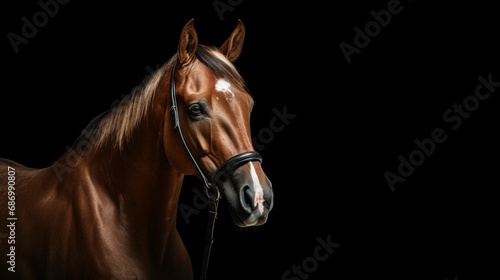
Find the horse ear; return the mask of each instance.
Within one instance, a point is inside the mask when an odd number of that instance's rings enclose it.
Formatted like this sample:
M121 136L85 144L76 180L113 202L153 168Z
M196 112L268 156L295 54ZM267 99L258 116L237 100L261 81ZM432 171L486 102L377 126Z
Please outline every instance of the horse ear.
M193 61L198 44L198 37L194 27L194 19L191 19L186 23L181 32L180 38L178 46L178 56L179 62L181 66L185 66Z
M232 62L236 61L239 56L240 56L245 36L245 28L241 20L239 19L236 26L231 35L218 50L223 54Z

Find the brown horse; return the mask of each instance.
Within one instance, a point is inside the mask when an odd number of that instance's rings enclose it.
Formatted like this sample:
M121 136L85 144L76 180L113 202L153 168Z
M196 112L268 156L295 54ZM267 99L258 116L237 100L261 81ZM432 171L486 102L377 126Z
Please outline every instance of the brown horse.
M182 29L177 51L166 63L116 106L92 120L71 148L49 167L39 169L29 168L10 160L0 158L0 219L4 224L0 227L1 279L193 279L191 260L176 227L178 203L184 176L195 175L205 183L206 193L213 202L224 196L234 221L239 227L258 226L264 224L273 205L272 185L262 169L260 156L253 148L250 132L250 115L254 103L245 83L233 63L240 55L246 31L240 20L227 40L218 48L199 44L192 19Z

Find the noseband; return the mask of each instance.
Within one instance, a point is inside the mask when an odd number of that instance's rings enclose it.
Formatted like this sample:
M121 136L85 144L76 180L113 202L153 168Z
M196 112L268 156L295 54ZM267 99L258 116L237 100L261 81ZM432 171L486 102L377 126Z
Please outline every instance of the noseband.
M210 203L209 218L210 218L207 232L205 252L204 251L201 279L206 279L206 277L211 248L213 241L213 236L215 221L217 214L217 210L220 194L217 184L223 180L229 179L226 177L239 167L249 162L254 161L262 162L262 157L257 151L249 151L238 154L228 159L219 166L209 180L197 162L187 144L183 136L180 125L178 108L177 103L176 94L175 75L176 63L175 61L171 71L171 79L170 88L172 107L171 105L171 110L174 120L174 127L178 132L181 140L192 162L200 175L205 187L205 191Z

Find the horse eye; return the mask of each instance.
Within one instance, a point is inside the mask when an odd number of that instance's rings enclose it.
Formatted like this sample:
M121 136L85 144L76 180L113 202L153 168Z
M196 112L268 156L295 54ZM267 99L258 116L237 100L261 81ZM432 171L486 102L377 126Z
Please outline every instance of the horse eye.
M189 110L190 114L194 117L198 117L204 114L206 114L205 113L202 107L199 103L196 103L189 106Z

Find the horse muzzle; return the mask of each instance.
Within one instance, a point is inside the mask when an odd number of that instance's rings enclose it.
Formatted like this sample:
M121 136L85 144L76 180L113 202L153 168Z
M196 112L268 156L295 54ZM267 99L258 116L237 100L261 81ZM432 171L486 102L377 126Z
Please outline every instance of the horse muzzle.
M270 181L264 173L260 165L262 159L257 152L247 152L234 157L225 162L214 174L213 181L227 200L233 220L237 226L243 227L263 225L267 220L268 215L273 206L273 196L272 185Z

